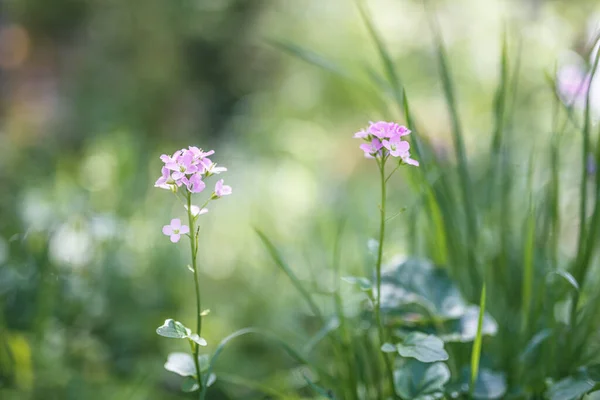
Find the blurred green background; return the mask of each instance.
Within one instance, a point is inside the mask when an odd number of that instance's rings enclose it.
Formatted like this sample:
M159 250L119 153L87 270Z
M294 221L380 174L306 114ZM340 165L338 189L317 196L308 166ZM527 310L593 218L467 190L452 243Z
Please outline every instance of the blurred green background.
M185 216L172 195L152 187L161 170L158 156L192 144L217 151L213 160L229 168L224 180L233 187L233 195L215 203L203 220L200 256L204 305L211 310L203 334L211 346L236 329L251 326L264 327L300 347L306 342L306 307L269 258L252 228L259 227L276 240L299 277L324 289L331 285L331 251L340 220L345 220L342 261L345 274L364 271L367 243L378 227L376 167L364 159L352 134L374 119L397 119L399 115L381 90L369 83L367 70L382 68L352 0L0 0L0 399L180 399L179 379L161 368L169 351L185 350L185 345L160 338L154 331L166 317L192 322L194 310L185 244L172 245L160 230L172 218ZM514 47L522 48L521 102L516 113L524 156L539 147L550 128L552 109L545 78L569 51L584 53L591 29L600 25L600 7L595 0L451 0L429 2L440 21L458 89L469 154L476 164L478 152L489 145L492 107L503 28L507 28ZM399 69L417 119L441 155L451 157L449 121L441 93L431 35L421 0L370 0L365 2ZM294 387L293 362L278 349L258 339L244 339L225 351L217 370L282 387ZM405 253L412 234L405 223L417 198L401 176L394 179L388 207L408 210L390 224L386 256ZM299 44L364 77L353 84L292 57L270 44L273 39ZM218 380L210 399L264 398L248 389ZM567 194L577 159L575 140L562 149ZM573 246L567 222L562 246L567 253ZM562 208L576 216L566 195ZM546 176L542 172L535 183L542 187Z

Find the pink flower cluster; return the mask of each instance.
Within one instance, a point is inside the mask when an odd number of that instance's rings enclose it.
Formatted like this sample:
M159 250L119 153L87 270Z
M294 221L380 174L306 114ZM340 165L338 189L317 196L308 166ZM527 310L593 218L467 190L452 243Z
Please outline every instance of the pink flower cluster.
M226 168L217 166L217 164L212 162L208 157L215 153L213 150L205 152L197 147L191 146L187 149L182 149L177 151L171 156L164 154L159 158L165 163L161 170L162 174L153 186L174 191L180 187L185 186L190 193L199 193L203 191L206 186L204 178L216 174L227 171ZM219 186L223 186L222 179L220 182ZM231 192L231 188L227 186L229 189L229 195ZM220 191L218 188L214 192Z
M164 154L160 157L164 164L161 177L156 181L154 186L177 193L180 187L186 188L189 196L194 193L201 193L206 187L204 179L212 175L227 171L227 169L212 162L208 157L214 154L213 150L205 152L198 147L190 146L189 148L176 151L172 156ZM172 219L170 224L163 227L163 234L170 237L171 242L175 243L179 241L182 235L190 233L190 227L182 224L180 219ZM215 200L232 193L232 188L224 184L224 180L220 179L216 183L214 191L205 204L212 200ZM191 198L188 197L188 204L185 208L194 220L203 214L207 213L209 209L190 204Z
M380 121L378 122L370 122L369 127L354 134L354 138L363 139L366 143L361 144L360 147L364 152L366 158L376 158L385 159L389 156L397 158L400 158L401 162L410 165L419 166L419 162L410 157L410 143L401 139L412 132L404 126L391 122Z

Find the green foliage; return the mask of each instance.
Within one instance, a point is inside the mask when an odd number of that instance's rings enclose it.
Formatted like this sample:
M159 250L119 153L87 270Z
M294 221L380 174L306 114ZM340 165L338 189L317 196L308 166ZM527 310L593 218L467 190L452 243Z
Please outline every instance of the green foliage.
M583 110L559 100L553 73L548 73L546 92L536 69L542 63L553 66L527 38L517 47L513 27L503 35L496 70L480 72L490 54L478 53L477 68L461 46L475 44L458 30L444 33L436 24L436 2L427 7L435 52L423 45L424 31L412 26L412 1L397 3L411 13L369 12L370 2L358 2L358 10L375 49L362 55L363 44L342 7L332 3L338 23L321 25L321 2L288 2L291 10L240 0L222 2L116 2L114 6L62 0L67 9L30 1L9 3L0 27L22 27L28 36L28 58L22 69L0 71L0 80L11 84L1 95L0 184L0 398L177 399L179 378L153 367L168 353L166 369L180 376L183 391L198 392L192 358L180 355L187 342L162 340L151 332L157 320L173 314L188 322L197 315L189 301L189 272L178 270L179 254L163 245L148 227L162 225L168 206L149 194L158 155L171 142L225 147L237 164L230 165L244 195L226 219L201 225L209 248L223 251L199 266L207 272L201 283L215 323L202 334L212 343L243 326L261 326L236 332L201 357L204 385L215 399L272 398L384 399L386 377L381 353L395 356L394 378L396 394L404 399L472 397L482 399L523 398L576 399L598 388L600 305L597 274L600 219L600 175L585 170L589 153L600 166L600 143L588 101ZM390 180L388 232L384 262L397 253L416 256L383 268L382 312L386 343L380 347L374 333L372 260L363 251L363 244L373 236L371 170L345 149L350 130L361 121L383 117L406 123L412 131L411 148L422 166L404 179ZM556 13L564 2L540 2L534 15L558 15L551 27L590 10L570 1L567 13ZM175 320L166 320L157 335L206 346L206 341ZM272 42L276 48L325 70L325 77L253 41L265 33L293 39ZM57 257L55 248L84 249L85 262ZM335 39L335 56L360 62L334 61L323 54L328 41ZM388 16L406 28L399 33L378 22ZM267 340L241 340L226 352L232 339L252 333ZM246 227L261 220L260 242ZM401 352L432 361L446 353L446 362L423 363ZM300 366L312 372L294 380L290 378ZM438 99L445 99L449 118L440 114ZM344 240L335 224L346 218ZM487 305L483 307L479 291L486 285ZM279 280L273 266L285 274L289 282ZM497 84L490 90L491 73L497 74ZM326 25L335 26L336 35L327 35ZM305 314L297 299L309 306ZM400 219L391 215L406 208Z
M206 340L202 338L196 333L192 333L190 329L186 327L181 323L172 319L166 319L164 324L156 329L157 334L164 337L173 338L186 338L194 342L200 346L206 346L207 344Z
M428 335L418 332L412 332L404 338L397 345L398 352L401 356L409 358L414 358L424 363L430 363L438 361L444 361L448 359L448 355L444 348L444 344L442 340L433 335Z
M177 374L184 377L196 377L196 369L193 357L189 353L175 352L169 354L167 361L164 366L166 370ZM201 370L203 372L207 370L209 365L209 359L208 355L201 355L198 359Z
M401 398L409 400L430 400L443 398L445 386L450 380L450 372L446 364L440 362L430 363L423 363L412 359L405 362L401 367L396 369L394 373L396 389L397 393Z
M600 387L600 368L597 364L579 369L574 375L572 375L550 385L546 394L549 400L575 400L594 390L598 390Z

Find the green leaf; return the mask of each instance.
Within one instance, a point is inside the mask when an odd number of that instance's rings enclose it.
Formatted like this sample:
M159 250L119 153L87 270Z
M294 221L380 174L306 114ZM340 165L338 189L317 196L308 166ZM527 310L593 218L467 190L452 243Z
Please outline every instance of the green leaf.
M575 291L579 292L580 288L579 284L573 276L573 275L566 271L562 270L558 270L556 271L552 271L551 274L555 274L563 278Z
M281 40L269 40L270 44L308 63L321 68L334 74L347 79L351 79L351 74L339 65L331 61L312 51L293 43Z
M199 386L195 378L187 376L183 381L181 385L181 387L182 391L187 392L193 392L199 389Z
M191 354L179 352L169 353L167 361L164 365L164 368L169 371L185 377L196 377L197 373L194 361ZM209 356L206 354L198 356L199 365L201 372L207 371L209 366Z
M169 371L185 377L196 377L196 368L194 363L193 358L190 354L179 352L175 352L169 354L167 361L164 365L164 368Z
M216 378L216 374L212 373L206 378L206 383L204 384L208 387L212 386L216 381L217 377Z
M203 338L198 335L199 334L194 333L190 335L189 334L188 338L196 343L201 346L207 346L207 341Z
M334 399L334 397L330 390L328 390L316 384L305 374L303 374L303 377L306 382L310 388L314 390L315 392L324 397L327 399Z
M472 347L471 362L471 376L470 383L471 393L473 393L474 387L478 377L482 345L482 336L483 318L485 309L486 295L486 285L484 282L481 293L480 306L480 311L478 317L477 331L475 339Z
M589 377L583 374L579 374L578 376L568 377L557 382L551 386L546 394L549 400L577 400L587 393L592 390L595 384Z
M157 334L164 337L173 338L187 338L191 331L187 328L181 323L172 319L166 319L164 324L156 329Z
M304 347L303 351L306 353L310 353L318 343L320 343L323 339L329 335L329 333L339 328L340 324L340 320L336 317L333 317L310 339Z
M348 283L358 285L359 289L363 291L370 291L372 288L372 283L369 279L362 277L357 277L350 276L346 277L342 277L342 281L343 280Z
M469 306L463 316L458 319L450 320L444 324L444 334L440 334L439 337L445 342L457 342L466 343L471 342L476 338L479 313L479 306ZM491 336L495 336L498 330L498 325L491 315L486 312L483 317L482 335Z
M398 351L397 348L397 347L390 343L384 343L381 348L381 350L385 353L392 353Z
M503 398L507 390L507 386L505 376L501 373L497 373L485 368L480 368L472 395L474 399L487 400L493 400ZM466 368L463 372L462 380L466 383L470 381L470 375L471 377L470 369Z
M412 332L404 339L402 343L397 344L397 348L400 355L404 357L411 357L425 363L429 363L439 361L443 361L448 359L448 355L444 348L444 342L439 338L433 335L428 335L418 332Z
M539 349L542 343L553 335L552 329L546 328L539 332L534 335L529 341L525 347L519 359L523 362L533 362L534 354L539 353Z
M445 364L440 362L430 364L426 364L411 359L402 365L402 367L394 371L394 385L397 393L401 398L409 400L413 399L424 400L429 400L441 397L444 390L444 385L450 380L450 372L448 368Z
M311 310L315 315L320 317L322 315L319 308L313 299L311 295L306 289L289 266L283 259L279 251L266 235L262 231L255 229L257 234L265 246L271 257L276 264L289 278L294 286L306 301Z
M417 313L421 315L422 322L431 321L432 317L443 320L460 318L467 310L467 304L461 295L459 289L452 281L445 270L434 266L430 261L426 260L413 258L404 261L387 270L382 277L382 312L387 314L388 318L397 316L401 319L409 315L413 316Z
M207 344L206 340L195 333L192 333L190 329L184 326L181 322L171 319L167 319L162 326L158 327L156 331L160 336L171 338L176 338L180 339L185 338L191 340L201 346L206 346Z

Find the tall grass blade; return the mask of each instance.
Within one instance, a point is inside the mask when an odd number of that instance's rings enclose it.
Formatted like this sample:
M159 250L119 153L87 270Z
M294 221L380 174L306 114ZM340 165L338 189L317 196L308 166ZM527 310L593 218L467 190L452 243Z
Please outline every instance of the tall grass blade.
M312 65L316 66L345 79L353 80L352 74L339 65L312 51L293 43L282 40L271 39L266 41L273 46Z
M208 378L214 370L214 367L219 357L229 342L239 337L250 334L255 334L265 338L279 346L295 360L300 363L308 366L317 372L321 378L331 383L336 381L324 370L317 365L310 362L297 351L283 340L272 334L256 328L249 327L234 332L223 339L216 348L210 360L205 376ZM207 388L206 385L203 385L201 394L201 398L204 400Z
M376 30L372 21L364 5L362 0L355 0L360 14L368 30L371 37L374 41L383 64L386 77L390 84L394 98L401 112L403 111L402 96L402 87L400 79L397 73L392 60L381 38Z
M523 336L526 335L530 314L532 298L533 282L534 257L535 245L535 214L533 196L533 156L531 156L529 161L527 189L529 194L529 200L528 211L525 223L525 236L523 262L522 295L521 293L522 303L522 308L521 331Z
M462 127L459 116L454 88L444 46L439 27L433 16L430 13L429 21L434 37L439 68L445 99L451 119L452 127L452 134L458 166L458 172L464 205L467 234L467 267L470 275L471 287L476 287L479 285L478 278L476 274L476 265L474 252L477 245L477 225L471 180L469 173Z
M274 262L289 278L294 286L305 300L314 314L322 319L322 315L320 310L312 298L310 294L304 287L301 281L297 277L288 265L284 261L279 252L269 239L262 231L255 229L256 232L262 241Z
M224 382L254 390L263 393L264 395L271 396L274 398L285 400L301 400L301 397L297 396L288 395L280 390L272 388L266 385L260 383L253 379L249 379L242 377L234 375L228 374L224 374L220 373L218 376L218 380Z
M589 262L596 245L596 237L598 229L598 223L600 218L598 200L600 200L600 179L596 172L596 188L594 209L589 227L586 228L587 194L587 186L589 174L588 167L588 157L593 153L590 149L591 141L590 137L591 125L591 115L590 96L592 84L590 84L586 93L585 119L583 133L583 139L582 170L580 196L580 213L579 252L583 253L580 261L578 264L578 273L574 275L576 279L583 287L589 266ZM595 59L589 82L592 82L596 73L600 60L600 51ZM600 142L596 146L595 156L596 162L600 157Z
M471 363L470 365L471 369L470 384L469 389L471 398L472 398L475 386L478 376L482 345L482 332L483 320L485 311L486 295L486 284L484 283L481 291L480 308L478 318L477 333L472 348Z

